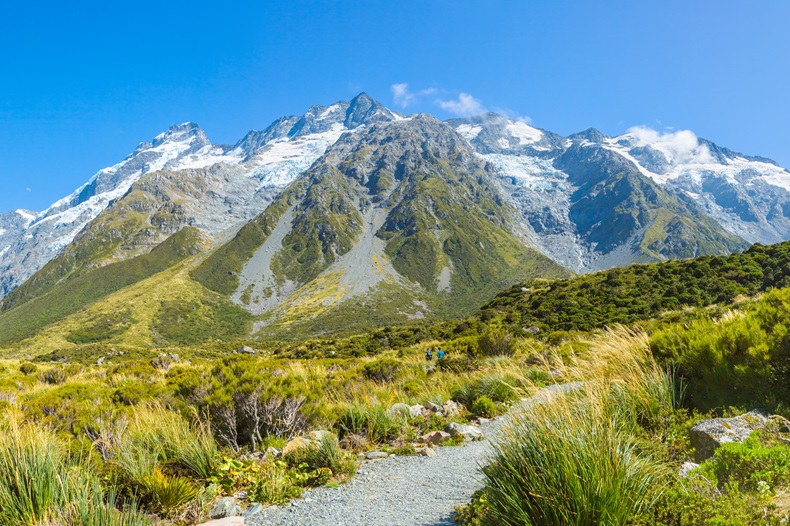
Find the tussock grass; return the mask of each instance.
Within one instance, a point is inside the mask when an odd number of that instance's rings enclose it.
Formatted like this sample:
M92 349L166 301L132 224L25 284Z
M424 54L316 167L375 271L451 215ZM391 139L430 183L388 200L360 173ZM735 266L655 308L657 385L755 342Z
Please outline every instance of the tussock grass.
M133 504L118 509L114 493L105 498L99 479L90 469L90 464L70 456L66 447L51 431L31 423L19 423L13 420L6 420L0 427L0 526L30 526L42 524L51 524L61 526L142 526L148 522Z
M661 495L668 481L666 469L661 463L640 452L634 435L637 425L658 425L663 414L673 408L674 392L672 381L650 356L646 335L616 327L591 344L590 352L582 357L573 357L568 364L559 364L565 377L583 380L575 389L559 390L525 404L515 414L495 445L491 464L484 469L486 495L490 508L485 518L486 524L551 526L555 525L626 524L628 519L649 509Z

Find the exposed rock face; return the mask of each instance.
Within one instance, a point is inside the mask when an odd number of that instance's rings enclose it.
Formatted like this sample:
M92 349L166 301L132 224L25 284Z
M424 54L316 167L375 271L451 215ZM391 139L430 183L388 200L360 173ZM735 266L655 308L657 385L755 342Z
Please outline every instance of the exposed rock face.
M764 415L756 411L751 412L732 418L720 418L701 421L691 428L690 433L691 444L695 449L695 461L699 463L713 456L717 448L722 444L730 442L741 442L750 436L753 431L764 427L768 420Z

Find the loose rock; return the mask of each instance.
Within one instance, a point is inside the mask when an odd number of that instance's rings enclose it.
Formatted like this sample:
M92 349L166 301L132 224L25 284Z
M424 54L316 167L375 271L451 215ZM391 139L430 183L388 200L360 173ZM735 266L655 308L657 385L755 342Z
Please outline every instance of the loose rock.
M209 517L212 519L219 519L229 517L234 517L238 515L240 509L233 497L224 497L219 500L209 512Z
M480 429L474 426L455 423L448 423L444 429L453 438L461 436L466 440L481 440L485 437Z
M434 445L438 445L444 442L450 438L450 434L446 432L442 431L434 431L426 434L421 437L422 441Z
M426 410L427 409L423 406L418 404L419 405L414 405L409 407L410 417L415 418L422 415Z
M251 517L261 512L264 508L262 504L256 503L251 506L246 510L242 513L242 517L247 518Z
M245 521L243 517L228 517L226 518L214 520L204 523L198 526L245 526Z
M417 448L416 451L420 456L423 456L431 458L436 456L436 453L433 448L427 447L423 447L425 448Z
M763 428L768 420L766 416L756 411L751 412L732 418L720 418L701 421L690 429L690 441L695 450L695 462L701 462L713 456L715 451L721 444L731 442L741 442L748 438L754 430Z
M387 458L389 457L389 454L384 452L378 451L371 451L373 452L368 452L365 456L365 458L369 460L373 460Z
M699 464L691 462L684 462L681 467L679 471L679 476L682 478L688 478L690 472L699 466Z
M460 408L458 404L452 400L449 400L444 403L443 408L443 412L448 416L456 416L459 412Z

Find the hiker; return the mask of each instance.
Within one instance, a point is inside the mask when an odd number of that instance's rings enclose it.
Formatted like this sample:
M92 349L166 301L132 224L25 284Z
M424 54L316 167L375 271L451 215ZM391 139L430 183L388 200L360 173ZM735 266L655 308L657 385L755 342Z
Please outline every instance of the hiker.
M432 361L433 357L433 354L432 349L428 349L428 350L425 355L426 360L428 361Z
M445 357L445 353L443 349L439 348L438 352L437 353L437 360L441 360Z

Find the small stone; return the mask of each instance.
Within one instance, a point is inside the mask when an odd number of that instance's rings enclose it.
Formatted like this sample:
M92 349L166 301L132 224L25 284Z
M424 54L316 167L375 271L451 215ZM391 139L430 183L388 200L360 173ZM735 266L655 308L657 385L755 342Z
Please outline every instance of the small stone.
M430 402L427 402L425 406L428 411L433 413L442 411L442 406L439 405L429 401Z
M222 497L209 512L209 517L212 519L219 519L229 517L235 517L239 513L240 509L233 497Z
M436 453L434 449L429 447L423 447L425 448L420 448L416 450L420 456L423 456L431 458L436 456Z
M681 467L679 471L679 476L684 479L688 477L691 471L700 466L699 464L691 462L684 462Z
M390 455L389 454L384 452L378 451L371 451L373 452L368 452L365 456L365 458L369 460L373 460L386 458Z
M480 440L484 438L482 431L478 428L474 426L455 423L454 422L446 425L444 429L451 437L455 438L461 435L466 441L475 440Z
M479 425L483 425L487 424L491 422L491 419L487 418L480 417L476 420L478 420Z
M404 403L397 403L388 408L387 412L390 417L400 417L405 416L407 417L411 416L411 407Z
M239 500L244 500L246 499L248 495L246 491L241 491L234 495L234 497Z
M443 408L443 412L448 416L453 416L457 415L460 409L459 405L453 400L449 400L444 403Z
M421 437L422 441L429 444L438 445L446 441L451 437L449 433L442 431L434 431L426 434Z
M238 353L250 355L254 355L258 352L257 351L249 346L243 345L243 346L239 348L234 352Z
M414 418L421 416L426 409L424 406L417 404L419 405L414 405L409 407L409 412L411 417Z
M282 452L279 450L273 447L269 446L266 450L266 455L267 455L273 458L279 458L282 456Z
M251 506L246 510L242 513L242 517L249 518L261 512L264 508L262 504L256 503Z

